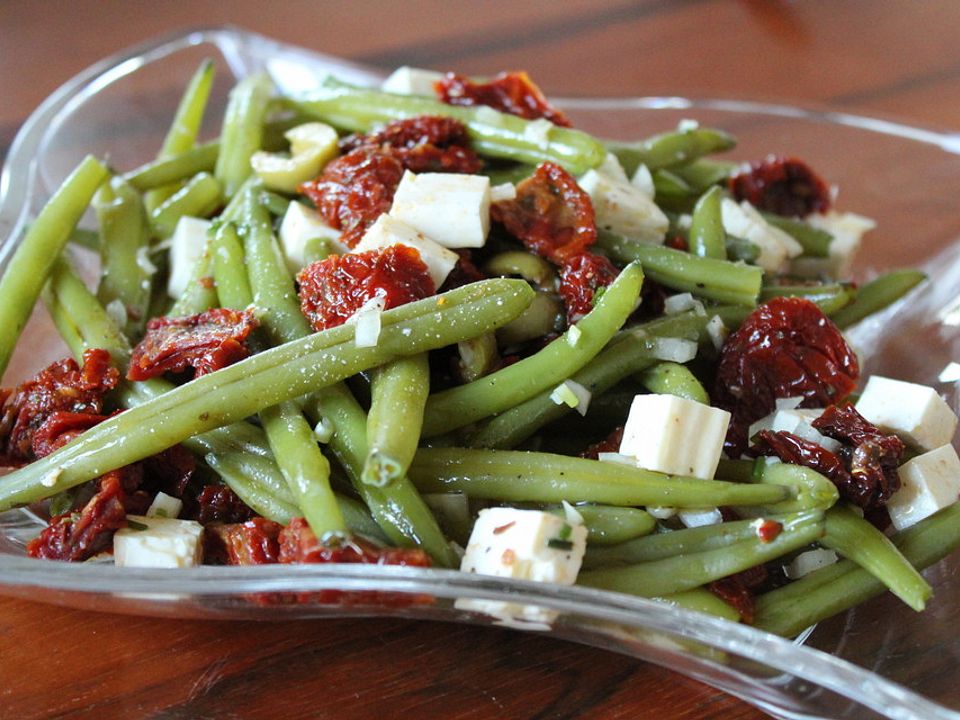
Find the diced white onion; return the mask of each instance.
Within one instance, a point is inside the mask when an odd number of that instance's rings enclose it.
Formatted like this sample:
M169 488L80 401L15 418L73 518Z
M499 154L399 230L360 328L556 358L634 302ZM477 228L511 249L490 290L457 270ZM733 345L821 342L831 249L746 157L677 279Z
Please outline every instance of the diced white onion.
M107 304L104 309L117 326L121 328L126 326L128 319L128 315L126 307L122 301L118 299L114 299Z
M729 332L720 316L714 315L708 322L706 326L706 330L709 337L716 350L719 352L723 345Z
M554 389L549 398L557 405L565 404L572 408L575 408L582 415L586 414L591 398L591 393L583 385L571 380L566 380Z
M636 468L636 458L626 455L614 452L600 452L598 455L598 460L602 462L610 462L630 466Z
M551 132L555 126L551 121L542 118L528 122L523 134L524 139L542 148L549 146Z
M515 184L508 182L490 187L490 202L493 203L515 199L517 195Z
M333 436L334 432L334 426L332 421L326 416L322 416L314 429L314 434L318 442L325 444L329 443Z
M652 340L651 356L656 359L680 363L685 363L695 358L697 353L697 343L693 341L680 338L656 338Z
M381 330L381 317L385 302L382 296L377 296L367 301L354 315L351 319L356 325L355 336L355 347L372 347L377 345Z
M838 558L836 551L825 549L815 549L800 554L784 567L784 573L789 579L794 580L804 576L818 569L837 562Z
M781 398L777 398L775 401L775 406L777 410L781 410L786 409L791 410L797 408L803 400L803 396L793 396L795 397Z
M677 131L683 133L692 131L698 129L700 126L698 120L687 118L685 118L680 120L677 126Z
M664 313L668 315L673 315L693 309L696 302L691 293L681 293L667 298L664 302Z
M698 527L719 524L723 521L722 515L717 508L703 508L701 509L686 509L678 511L678 515L682 523L687 527Z
M157 272L157 268L150 258L150 249L146 247L140 247L136 254L136 263L141 270L148 275L152 275Z
M564 511L566 521L572 525L580 525L584 524L584 519L581 513L572 505L565 500L561 500Z
M576 347L581 337L582 333L580 329L575 325L571 325L568 329L566 335L565 335L567 343L572 347Z
M646 510L653 518L660 520L664 520L672 518L677 512L676 508L664 506L647 506Z

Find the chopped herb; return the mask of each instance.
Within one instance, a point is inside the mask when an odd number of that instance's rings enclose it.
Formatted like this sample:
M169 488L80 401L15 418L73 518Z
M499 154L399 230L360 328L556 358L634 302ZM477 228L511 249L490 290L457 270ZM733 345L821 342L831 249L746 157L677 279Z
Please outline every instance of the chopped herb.
M573 544L571 541L558 538L553 538L548 541L546 545L550 548L560 550L573 550Z
M129 528L136 531L144 531L149 529L147 525L133 520L128 519L127 522Z
M558 539L563 540L569 540L572 534L573 527L568 523L564 523L560 530L558 534Z

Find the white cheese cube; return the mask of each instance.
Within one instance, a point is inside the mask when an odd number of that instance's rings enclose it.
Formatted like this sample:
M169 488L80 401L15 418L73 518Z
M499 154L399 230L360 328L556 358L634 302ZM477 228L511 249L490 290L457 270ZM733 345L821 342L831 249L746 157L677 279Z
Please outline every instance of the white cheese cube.
M791 262L790 270L792 274L808 277L822 277L842 278L849 275L853 260L860 246L863 235L877 226L875 221L870 218L853 213L831 211L824 214L811 214L803 219L813 227L827 232L833 236L828 252L828 258L798 257Z
M677 514L681 522L688 528L705 526L723 523L723 518L721 512L716 508L705 508L703 509L694 509L678 510Z
M755 264L769 272L777 272L783 267L787 260L800 255L803 250L802 246L786 232L768 223L752 205L745 201L738 203L729 198L724 198L721 203L722 222L725 230L728 234L751 242L759 248L759 255Z
M668 218L644 191L635 185L615 179L596 170L589 170L578 181L581 188L590 195L594 207L597 227L651 244L662 244L669 225Z
M655 184L651 173L645 164L641 163L637 168L633 176L630 181L632 185L636 187L648 197L652 200L655 198Z
M902 484L900 489L889 499L886 505L893 525L898 531L907 528L957 501L960 496L960 459L952 445L947 444L916 457L901 466L898 470Z
M205 249L211 224L208 220L183 215L179 220L170 241L169 257L170 261L170 271L168 279L167 291L169 296L175 299L179 298L187 288L196 265L203 254Z
M166 518L129 515L128 520L130 527L119 530L115 533L113 543L115 564L119 566L134 567L173 568L191 567L200 564L202 557L202 542L203 527L199 522Z
M587 529L584 525L571 521L575 516L562 518L548 512L533 510L520 510L506 507L485 509L480 512L470 537L461 565L461 571L517 579L570 585L574 584L581 565L586 546ZM549 622L556 617L556 612L548 609L512 603L463 599L456 602L457 609L482 612L502 618L538 622Z
M319 213L299 202L293 200L288 206L279 230L279 241L286 265L292 273L296 273L307 264L311 256L310 245L319 240L330 240L339 253L345 252L346 248L338 242L341 232L329 226Z
M810 409L806 408L781 408L752 424L748 431L748 437L752 437L762 430L769 430L775 432L787 432L816 443L828 450L835 453L840 449L841 445L838 441L821 434L812 426L812 422L818 418L823 412L823 408Z
M959 420L949 406L932 387L876 376L871 376L856 406L857 411L869 421L883 430L897 435L914 447L924 450L931 450L951 442Z
M408 95L414 95L435 96L434 83L443 79L443 74L439 72L405 66L400 66L381 84L381 90L390 93Z
M159 491L145 514L149 517L156 517L177 518L181 511L183 504L182 500Z
M422 173L417 175L407 170L397 188L389 214L412 227L446 248L479 248L485 244L490 224L490 180L485 176L448 173Z
M440 245L400 220L383 213L368 230L352 251L356 253L388 247L395 244L402 244L416 249L425 264L436 287L440 287L459 259L457 254Z
M838 554L832 550L820 548L808 551L799 554L788 564L784 568L784 572L787 578L795 580L823 567L836 563L838 560Z
M616 155L612 153L607 153L602 163L594 169L599 173L605 175L615 181L625 183L629 181L625 171Z
M712 479L717 469L731 413L695 401L664 394L636 395L631 406L619 452L634 457L639 467L663 473Z

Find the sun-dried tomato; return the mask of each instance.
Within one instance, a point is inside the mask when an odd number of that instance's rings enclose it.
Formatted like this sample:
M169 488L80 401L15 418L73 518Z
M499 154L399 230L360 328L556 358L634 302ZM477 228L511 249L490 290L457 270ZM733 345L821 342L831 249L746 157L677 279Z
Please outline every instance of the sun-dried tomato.
M456 249L459 259L453 269L444 281L438 292L444 292L475 282L485 279L487 277L476 265L473 260L472 254L469 249Z
M119 379L119 372L110 365L110 353L101 349L92 349L85 352L83 369L70 357L53 363L31 379L18 386L14 392L4 392L6 400L0 413L0 437L4 442L5 454L14 461L35 459L33 448L34 436L44 423L57 411L98 415L102 413L104 395L115 387ZM54 438L48 435L48 441Z
M388 309L433 295L436 289L426 266L417 250L406 245L396 244L385 248L340 256L332 255L301 270L297 277L302 311L317 332L343 323L368 301L378 296L384 298L384 308Z
M106 419L105 415L90 413L78 413L58 410L50 414L34 433L31 443L31 450L36 459L42 458L63 446L85 431Z
M850 485L851 480L843 461L839 456L815 442L784 431L761 430L758 434L757 442L751 449L751 453L762 456L777 457L784 462L807 467L827 477L842 491Z
M709 583L708 588L711 592L732 606L740 613L742 623L753 624L755 617L755 599L754 592L768 580L768 571L764 565L758 565L741 572Z
M122 470L114 470L100 478L98 491L79 512L70 512L54 517L38 537L27 543L28 556L45 559L69 561L82 561L110 548L113 535L115 531L126 526L127 510L125 506L126 494L124 487Z
M812 424L818 431L843 443L845 448L841 451L851 478L853 487L844 495L848 500L867 510L883 505L902 486L898 471L905 448L904 442L894 435L887 435L870 423L850 404L829 406Z
M569 258L562 266L560 274L559 293L565 304L568 323L573 324L592 310L597 289L611 285L620 272L611 261L604 256L586 252Z
M195 474L197 464L194 455L182 445L176 445L142 461L145 473L150 479L150 484L166 494L179 498L183 498Z
M856 357L836 327L813 302L802 298L774 298L751 313L738 330L728 337L721 350L713 393L713 404L733 413L726 439L728 456L738 457L745 451L749 425L772 412L777 398L802 397L801 407L820 407L842 401L854 388L860 372Z
M749 169L729 178L729 189L738 200L746 200L759 209L785 216L804 216L816 212L826 212L831 206L830 188L806 163L794 158L785 158L771 155L758 162L752 163Z
M596 240L597 234L594 209L590 197L567 171L555 163L545 162L540 165L532 175L516 185L516 198L495 203L491 209L492 217L503 224L509 233L520 240L532 251L558 264L586 251Z
M157 317L148 322L146 335L133 351L127 375L128 379L138 381L158 376L168 372L178 373L193 368L197 377L220 369L249 356L249 349L244 342L257 325L252 310L239 311L223 308L215 308L195 315L180 317Z
M689 251L689 244L686 238L681 235L671 235L666 238L664 242L665 246L675 250L686 252Z
M278 563L280 549L279 538L283 526L277 523L261 517L256 517L243 522L231 523L227 524L215 523L205 526L204 539L204 557L206 563L221 565L253 565Z
M356 135L346 139L342 147L352 149L363 146L374 146L397 157L406 169L416 172L445 172L465 174L476 174L484 167L479 157L471 148L466 126L456 119L439 116L418 116L391 122L379 131L366 135Z
M433 85L440 99L447 104L466 106L485 105L500 111L528 119L544 118L559 126L570 127L571 123L565 114L551 106L544 95L525 72L500 73L488 83L476 83L463 76L450 72Z
M580 457L584 458L598 460L600 453L618 453L624 434L624 426L618 426L604 439L596 443L590 445L580 453Z
M246 505L232 489L224 485L208 485L203 487L196 499L196 510L195 519L202 524L206 524L216 522L229 524L242 523L253 518L255 514L253 510Z

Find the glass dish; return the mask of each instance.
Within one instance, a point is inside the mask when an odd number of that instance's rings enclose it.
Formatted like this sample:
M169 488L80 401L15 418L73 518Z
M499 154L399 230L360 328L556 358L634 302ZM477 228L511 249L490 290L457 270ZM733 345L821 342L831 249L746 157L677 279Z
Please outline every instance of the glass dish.
M714 618L619 594L496 579L441 570L346 566L207 567L178 571L120 569L108 564L69 565L24 558L24 542L39 531L38 519L23 511L0 514L0 593L45 602L126 613L198 618L279 619L357 615L385 615L486 624L495 620L455 609L457 598L505 600L555 609L560 617L549 627L521 627L643 658L699 679L781 717L960 718L960 691L953 680L960 671L960 639L954 631L960 619L960 561L955 557L925 572L936 593L925 614L916 615L888 594L819 626L796 643ZM852 331L853 341L870 352L867 372L886 372L905 379L937 384L956 407L955 383L960 379L960 366L950 366L960 335L960 266L951 247L960 230L952 192L960 179L960 137L859 116L731 101L692 101L680 98L635 98L614 100L557 99L579 127L607 137L638 137L667 129L686 116L732 131L740 140L737 158L757 158L772 150L802 157L842 189L839 206L876 218L880 224L856 272L861 280L877 270L904 264L924 264L934 279L888 313ZM125 171L154 154L184 83L203 57L213 57L220 67L206 134L213 135L232 79L265 68L285 93L303 92L327 70L359 83L378 80L378 74L350 63L234 29L214 28L187 32L130 49L83 72L47 98L16 136L0 178L0 264L5 264L25 224L85 153L95 153ZM9 385L65 353L42 311L36 312L4 381ZM352 595L331 604L328 596L300 596L298 603L271 593L323 591L379 591L377 596Z

